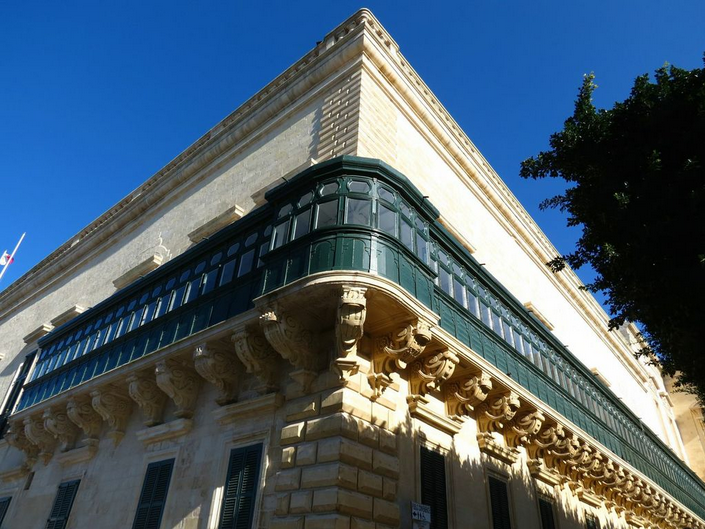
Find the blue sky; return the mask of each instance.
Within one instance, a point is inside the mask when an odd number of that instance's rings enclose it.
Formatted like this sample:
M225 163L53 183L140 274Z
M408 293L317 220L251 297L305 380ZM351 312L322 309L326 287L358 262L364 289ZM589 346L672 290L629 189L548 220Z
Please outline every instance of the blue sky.
M4 218L0 227L0 250L11 250L23 230L28 235L0 285L2 290L145 180L312 47L319 39L363 5L345 0L321 2L149 2L0 2L0 179ZM687 69L701 67L705 41L705 1L494 1L477 2L396 2L370 1L366 3L399 44L402 52L560 250L568 253L580 232L565 228L565 219L558 212L538 212L537 203L561 190L559 182L522 181L517 175L520 161L547 147L548 139L570 113L583 73L594 72L597 78L596 104L604 107L627 97L634 78L668 62Z

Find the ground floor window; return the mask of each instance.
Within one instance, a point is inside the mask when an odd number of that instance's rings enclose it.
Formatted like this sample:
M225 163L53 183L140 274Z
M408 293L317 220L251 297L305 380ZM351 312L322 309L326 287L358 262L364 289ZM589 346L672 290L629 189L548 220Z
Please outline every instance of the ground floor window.
M57 493L49 518L47 521L46 529L66 529L68 519L81 480L72 480L60 484Z
M233 449L230 454L229 462L218 529L247 529L252 527L262 454L262 443L250 446Z
M430 450L422 446L420 449L420 470L421 492L421 503L431 507L431 529L447 529L448 525L446 487L445 459L444 455L432 450Z

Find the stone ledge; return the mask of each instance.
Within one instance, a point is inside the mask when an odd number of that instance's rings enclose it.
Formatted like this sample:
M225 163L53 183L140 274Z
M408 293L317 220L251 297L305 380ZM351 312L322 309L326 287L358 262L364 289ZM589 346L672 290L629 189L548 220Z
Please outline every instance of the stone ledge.
M113 284L117 290L124 288L138 279L159 267L163 261L163 256L159 254L155 254L133 267L113 281Z
M24 343L27 344L33 343L43 336L49 333L54 327L49 323L44 323L28 334L23 338Z
M0 480L4 482L9 482L14 481L20 479L24 477L29 473L30 469L25 465L21 465L23 466L13 468L6 471L0 473Z
M510 465L513 465L518 459L519 450L512 448L508 448L501 445L493 438L492 434L486 432L477 434L477 440L481 452L487 455Z
M51 324L55 327L58 327L67 322L86 311L86 308L78 305L74 305L51 320Z
M193 242L196 243L200 242L226 226L240 219L244 216L244 209L238 205L234 205L193 231L188 234L188 238Z
M562 476L556 471L545 466L542 460L536 459L532 459L526 462L531 476L536 479L542 481L547 484L553 486L559 486L563 481Z
M156 443L184 435L192 430L193 422L191 419L181 418L162 424L150 427L136 432L136 437L146 445Z
M593 507L598 508L602 506L602 499L596 495L589 491L584 488L581 484L577 484L571 483L570 486L577 498L582 502Z
M87 461L93 458L97 452L98 448L97 444L89 444L82 447L74 449L58 454L55 459L63 466L68 466Z
M413 401L409 403L409 409L410 415L430 425L435 427L448 434L453 436L459 432L463 426L462 422L451 419L432 410L423 402Z
M271 393L251 399L223 406L211 412L216 420L222 425L227 425L246 417L250 417L258 415L265 415L279 408L283 402L283 396L279 393Z

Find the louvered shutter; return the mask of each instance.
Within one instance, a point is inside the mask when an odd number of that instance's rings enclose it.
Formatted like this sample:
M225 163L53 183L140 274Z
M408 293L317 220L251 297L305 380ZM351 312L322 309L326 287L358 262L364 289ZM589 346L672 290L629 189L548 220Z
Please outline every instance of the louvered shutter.
M46 529L65 529L80 481L81 480L75 480L60 484L54 504L51 511L50 516L47 522Z
M0 498L0 527L1 527L7 512L11 499L11 497L2 497L4 498Z
M446 486L445 463L445 457L440 453L421 447L420 456L421 503L431 507L431 529L447 529L448 525L447 514Z
M539 499L539 503L541 520L542 529L555 529L554 517L553 510L553 504L548 501L543 499Z
M159 529L166 499L174 463L174 459L151 463L148 465L133 525L133 529Z
M489 483L490 497L492 516L492 524L493 529L511 529L511 523L509 511L509 505L507 485L504 481L491 477L488 478Z
M250 529L252 525L259 475L260 464L262 453L262 444L245 447L231 450L219 525L219 529Z

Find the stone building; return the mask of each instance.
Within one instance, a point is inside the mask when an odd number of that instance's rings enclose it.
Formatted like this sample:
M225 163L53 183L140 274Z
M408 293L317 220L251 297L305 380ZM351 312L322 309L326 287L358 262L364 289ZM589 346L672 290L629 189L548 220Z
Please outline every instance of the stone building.
M4 436L0 444L0 522L6 528L315 528L376 529L420 527L447 528L705 528L705 484L683 463L686 454L658 370L634 361L634 328L608 334L606 315L571 271L553 276L544 265L557 251L400 53L397 45L369 11L361 10L328 35L312 50L146 182L0 294L1 372Z

